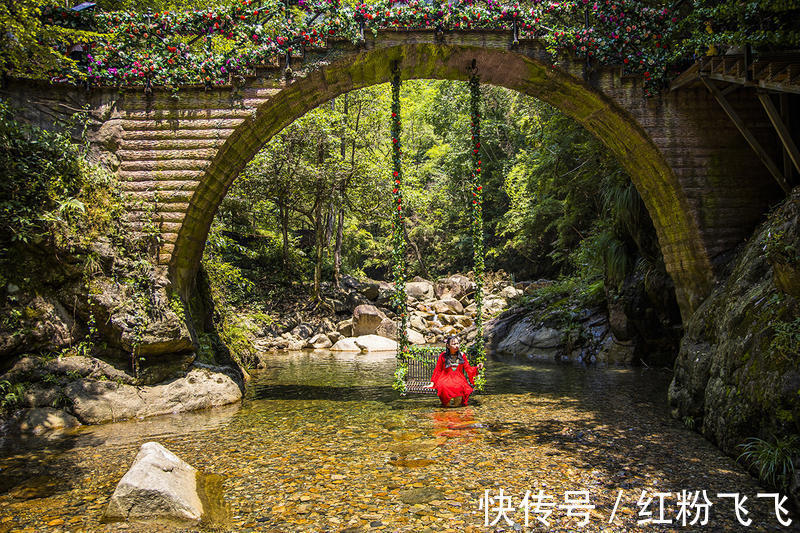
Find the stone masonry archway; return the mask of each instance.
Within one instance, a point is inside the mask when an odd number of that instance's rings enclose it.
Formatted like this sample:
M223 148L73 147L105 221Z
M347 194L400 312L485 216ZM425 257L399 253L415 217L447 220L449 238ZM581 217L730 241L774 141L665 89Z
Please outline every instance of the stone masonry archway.
M545 101L577 121L600 139L626 167L641 194L654 221L665 257L679 288L689 293L703 292L710 282L711 267L709 258L695 238L699 231L681 187L669 165L646 133L631 115L607 97L578 78L539 61L511 51L465 46L442 45L433 43L406 43L391 47L377 49L346 57L308 75L294 83L261 105L253 116L237 127L218 151L197 188L179 230L169 266L179 288L189 287L194 278L209 228L219 205L236 176L270 138L299 117L332 98L352 90L390 81L392 62L398 61L403 79L434 79L467 80L469 67L475 60L482 82L509 88Z
M159 261L168 266L176 287L185 298L191 290L210 226L218 207L236 176L273 135L307 112L342 93L389 81L393 62L398 62L403 79L431 79L468 80L468 68L475 60L482 82L505 87L544 100L575 120L600 139L629 172L654 222L667 268L675 283L678 301L685 319L696 309L715 283L718 266L725 263L732 251L750 232L778 191L716 103L704 90L687 90L647 100L643 97L640 79L623 76L619 68L596 69L587 75L585 62L565 56L555 68L539 41L512 42L510 32L466 31L437 34L432 31L398 31L369 36L363 46L331 42L326 50L311 50L293 62L294 77L287 80L276 64L233 86L213 89L183 87L177 95L157 89L147 95L138 90L98 90L85 97L98 120L92 141L99 157L118 172L124 192L129 195L130 223L156 222L163 238ZM770 129L757 104L732 94L731 100L759 136ZM17 100L29 98L27 87L16 88Z

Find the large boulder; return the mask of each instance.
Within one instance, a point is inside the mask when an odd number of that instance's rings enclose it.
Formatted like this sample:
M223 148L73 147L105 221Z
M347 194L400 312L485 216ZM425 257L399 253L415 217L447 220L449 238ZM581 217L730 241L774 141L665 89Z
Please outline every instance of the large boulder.
M503 288L499 293L500 296L507 299L515 298L523 294L523 291L514 287L510 285Z
M374 333L377 335L391 339L395 339L398 331L396 322L388 318L384 318L381 323Z
M367 352L378 351L396 351L398 346L397 341L376 335L364 335L362 336L356 337L355 342L361 349L361 351Z
M421 345L426 344L425 336L413 329L407 329L407 335L410 343L416 345Z
M440 300L433 302L432 306L435 312L439 314L448 314L461 315L464 311L463 305L457 300L451 297L445 297Z
M198 471L157 442L147 442L142 445L131 467L118 484L109 502L104 515L105 521L120 521L134 519L174 519L198 522L204 517L204 510L202 489L198 486Z
M317 349L321 349L330 348L332 345L331 339L326 335L322 333L319 333L307 341L305 348Z
M436 285L435 289L435 293L437 297L441 298L446 295L459 300L475 290L475 283L465 276L460 274L456 274L439 280Z
M350 319L344 320L336 324L336 331L341 335L345 337L351 337L353 334L353 321L351 317Z
M5 360L16 354L28 352L57 352L74 344L83 332L72 316L57 300L36 296L21 302L22 311L15 310L19 317L12 319L12 310L8 307L0 307L0 315L10 318L0 321L0 361ZM19 289L9 283L7 291L10 295L16 293Z
M407 295L418 300L430 299L434 297L434 287L430 282L422 280L424 281L417 281L406 283L406 291Z
M355 341L355 337L347 337L339 340L331 347L331 351L354 352L360 352L361 348L357 345Z
M165 287L166 281L155 280L156 289L150 298L155 302L150 304L157 312L140 309L132 292L134 289L125 284L115 282L112 278L101 277L92 281L90 289L90 306L98 329L107 343L112 347L127 353L136 353L140 356L155 356L180 352L190 352L194 350L192 336L184 316L179 316L173 309Z
M353 312L353 335L355 336L375 334L378 329L381 325L383 320L387 318L385 314L373 305L364 304L356 307Z
M153 386L136 387L111 381L98 381L85 378L75 381L64 387L64 394L72 403L72 413L84 424L95 424L126 419L159 415L208 408L238 402L242 396L242 389L233 370L225 367L213 367L197 363L186 376Z
M528 316L514 323L505 335L496 346L497 353L533 359L553 359L563 350L564 334L561 330L540 325L534 317Z
M61 410L50 407L44 407L40 408L25 409L19 418L18 427L21 433L32 433L38 435L49 431L72 428L80 425L80 422L74 417Z
M331 349L332 351L353 352L392 351L397 351L397 341L376 335L364 335L357 337L352 337L339 340Z

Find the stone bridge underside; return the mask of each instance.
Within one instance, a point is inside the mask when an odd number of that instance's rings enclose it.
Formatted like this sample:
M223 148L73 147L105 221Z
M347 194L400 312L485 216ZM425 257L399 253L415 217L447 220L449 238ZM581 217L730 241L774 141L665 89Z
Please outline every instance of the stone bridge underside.
M88 102L98 120L92 136L99 158L118 173L123 191L129 195L130 224L156 221L163 239L159 260L168 267L177 289L186 297L191 289L212 219L234 179L264 144L287 125L324 102L349 91L389 81L392 62L398 61L403 79L468 80L468 68L475 60L482 82L512 89L549 103L581 124L603 142L629 172L651 215L684 318L688 317L707 295L734 248L747 237L779 190L712 98L703 90L689 90L645 100L639 78L623 76L619 68L598 69L584 82L584 62L564 57L555 67L539 43L532 41L512 45L510 32L453 32L438 37L432 32L385 32L357 47L347 43L330 43L326 50L309 51L292 65L294 76L286 80L280 67L265 68L239 85L212 89L182 88L177 95L157 89L147 95L140 89L115 90L99 89L87 94L73 89L69 98L54 89L43 89L40 101L48 97ZM728 97L760 137L770 130L755 100L735 95ZM31 96L22 85L11 91L23 100Z

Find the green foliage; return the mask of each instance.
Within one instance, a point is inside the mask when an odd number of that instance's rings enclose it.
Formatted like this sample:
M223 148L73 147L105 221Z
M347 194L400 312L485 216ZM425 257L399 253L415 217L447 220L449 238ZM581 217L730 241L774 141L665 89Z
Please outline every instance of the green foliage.
M12 383L8 380L0 381L0 407L6 410L10 410L15 408L22 402L26 389L25 383L21 382Z
M796 363L800 352L800 316L792 321L781 321L774 324L773 326L775 333L770 345L770 350L785 360L792 363Z
M800 10L795 0L750 1L727 0L695 0L683 4L672 20L674 40L671 56L672 61L680 62L687 56L724 53L731 47L753 46L756 51L768 52L777 49L790 49L800 47Z
M756 470L760 479L771 486L784 490L788 488L794 472L794 461L800 454L800 438L796 435L791 435L781 438L774 437L770 442L754 437L750 438L739 446L745 451L736 459L744 462Z
M55 26L47 26L43 23L42 14L52 4L39 0L25 0L14 2L0 2L0 63L3 73L21 77L44 78L57 72L64 79L75 81L82 77L76 63L63 53L72 42L91 41L92 35L73 29Z
M15 241L26 243L42 240L49 226L45 223L68 219L77 212L86 212L83 204L76 198L81 184L81 170L78 150L67 133L47 131L24 124L15 120L13 110L4 102L0 100L0 172L3 176L0 186L0 246L5 247Z

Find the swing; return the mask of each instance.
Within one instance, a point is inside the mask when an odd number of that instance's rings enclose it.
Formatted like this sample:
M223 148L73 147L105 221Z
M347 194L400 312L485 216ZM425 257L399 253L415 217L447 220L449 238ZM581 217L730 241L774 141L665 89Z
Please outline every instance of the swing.
M399 320L397 339L398 344L397 363L393 388L404 394L437 394L436 389L428 388L440 354L445 348L426 346L410 346L407 333L408 323L408 313L405 287L406 281L406 254L402 194L402 174L400 138L401 131L400 112L400 75L399 64L394 62L392 72L392 91L391 122L393 181L393 208L392 227L393 261L392 270L395 287L391 302ZM475 293L476 315L475 319L476 333L475 341L464 351L473 366L485 362L485 349L483 335L482 291L484 266L483 251L482 198L480 147L480 83L474 59L470 71L470 81L471 137L473 146L471 182L472 202L471 214L474 269L476 289ZM474 380L474 390L481 391L485 382L483 367Z

